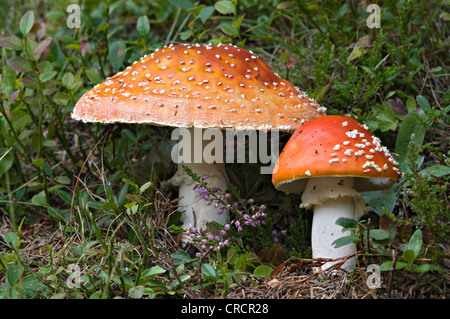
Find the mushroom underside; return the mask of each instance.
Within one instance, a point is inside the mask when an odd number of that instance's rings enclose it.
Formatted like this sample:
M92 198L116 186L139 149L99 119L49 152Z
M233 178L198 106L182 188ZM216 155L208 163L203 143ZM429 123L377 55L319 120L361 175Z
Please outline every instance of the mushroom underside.
M384 177L372 178L368 178L356 176L350 176L333 176L339 178L345 178L349 177L353 178L354 182L354 188L359 192L373 191L382 190L386 189L392 186L396 181L390 178ZM283 182L277 185L277 189L284 192L289 193L303 193L306 188L308 181L312 178L302 178L289 181ZM322 176L320 177L313 177L316 179L328 179L330 176Z

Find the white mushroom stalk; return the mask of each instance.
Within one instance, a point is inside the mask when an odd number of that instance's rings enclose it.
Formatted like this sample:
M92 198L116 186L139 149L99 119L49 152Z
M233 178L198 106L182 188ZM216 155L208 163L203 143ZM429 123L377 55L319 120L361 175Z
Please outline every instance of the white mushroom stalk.
M350 255L355 254L355 245L351 244L337 248L334 247L333 242L339 238L350 234L349 231L342 233L343 228L335 223L340 218L348 218L357 220L364 214L364 202L362 196L354 189L354 182L352 177L330 177L328 178L319 178L309 179L302 197L302 203L299 207L309 208L313 208L312 234L311 241L313 258L325 258L336 259ZM355 257L351 257L340 267L351 272L355 264ZM327 269L340 261L328 262L321 266L323 270Z
M203 139L198 146L194 137L195 129L191 128L186 130L181 141L174 148L172 152L172 157L178 164L177 173L168 181L173 185L179 187L179 195L180 199L178 203L179 208L183 213L181 220L182 224L181 227L185 229L195 228L204 231L215 232L215 228L212 224L216 222L222 225L228 224L230 220L230 215L228 210L213 205L207 194L201 189L196 187L196 183L191 176L188 175L183 167L184 166L191 170L194 174L201 178L206 178L208 187L214 190L218 194L226 193L227 187L228 179L223 161L211 162L205 160L206 153L205 148L206 143ZM194 154L199 151L203 155L196 157L202 160L196 163L194 159ZM190 241L190 237L184 234L181 241L185 244Z

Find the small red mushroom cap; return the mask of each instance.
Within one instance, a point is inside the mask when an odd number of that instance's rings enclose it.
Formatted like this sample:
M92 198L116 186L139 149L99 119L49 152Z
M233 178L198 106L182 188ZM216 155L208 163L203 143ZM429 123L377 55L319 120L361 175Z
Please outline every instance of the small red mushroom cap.
M205 128L212 127L222 128L231 127L242 129L268 129L294 130L304 121L324 114L324 109L289 82L281 78L272 71L267 64L250 51L232 45L190 44L166 46L149 55L143 57L132 65L87 92L77 103L72 114L72 118L88 122L112 123L116 122L133 123L145 123L164 126Z
M307 179L315 177L355 177L355 190L360 191L378 190L388 188L397 181L400 175L399 166L387 148L381 145L380 139L373 135L366 126L353 119L335 115L329 115L315 118L303 124L294 132L281 153L273 171L272 180L275 187L280 191L301 193L305 188Z

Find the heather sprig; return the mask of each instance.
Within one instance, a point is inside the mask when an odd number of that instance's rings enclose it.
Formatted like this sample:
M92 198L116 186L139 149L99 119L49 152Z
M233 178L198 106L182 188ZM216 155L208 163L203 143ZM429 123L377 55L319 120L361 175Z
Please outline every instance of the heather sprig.
M194 241L198 242L203 252L198 254L199 257L211 251L218 251L228 246L232 243L239 245L245 246L247 240L251 241L252 237L258 237L258 234L262 234L264 230L258 227L267 225L266 205L256 205L254 198L246 199L242 199L236 189L233 185L228 185L229 192L222 193L218 188L208 186L207 182L209 177L205 176L201 178L188 169L190 168L184 167L185 171L192 177L196 184L193 188L200 199L204 200L209 205L214 205L218 214L222 214L225 210L229 210L232 219L230 223L223 226L215 223L213 224L219 231L219 235L214 235L209 232L201 231L193 227L186 230L186 234ZM288 234L285 230L279 231L273 230L271 233L272 239L275 243L279 243L279 234L284 235Z

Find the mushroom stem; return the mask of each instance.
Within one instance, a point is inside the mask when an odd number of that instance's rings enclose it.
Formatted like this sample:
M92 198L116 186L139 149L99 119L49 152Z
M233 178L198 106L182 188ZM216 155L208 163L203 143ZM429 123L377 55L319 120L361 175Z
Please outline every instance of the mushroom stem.
M336 177L328 178L323 177L319 178L309 178L305 191L302 196L302 202L301 207L309 207L313 206L314 211L312 227L312 248L313 258L329 258L334 259L346 256L355 253L355 246L352 244L336 248L331 244L338 238L349 235L349 231L342 232L342 227L335 224L336 220L340 218L349 218L358 220L362 216L364 209L364 203L362 197L354 188L352 177ZM340 267L346 270L351 270L355 264L355 258L351 257ZM321 269L326 269L332 266L336 262L328 262L323 265Z
M195 143L202 143L201 151L203 152L206 146L204 141L196 141L194 137L194 128L186 130L191 134L183 135L183 141L178 143L178 148L176 151L179 157L179 152L183 147L183 152L188 152L189 156L183 157L181 161L178 161L178 168L176 174L168 181L175 186L179 186L179 195L180 199L178 204L183 213L181 218L182 228L187 229L194 227L202 231L208 231L214 233L216 229L212 226L212 222L216 222L222 225L229 223L230 219L229 213L225 208L220 215L218 210L222 207L217 207L205 198L199 197L199 191L194 189L196 182L184 171L183 165L189 168L193 173L201 178L207 177L206 181L209 188L215 188L219 194L226 192L228 180L224 163L219 161L208 163L204 161L204 156L201 156L201 162L194 163L194 152L199 152L198 145L195 148ZM184 245L191 240L188 236L183 236L181 240Z

